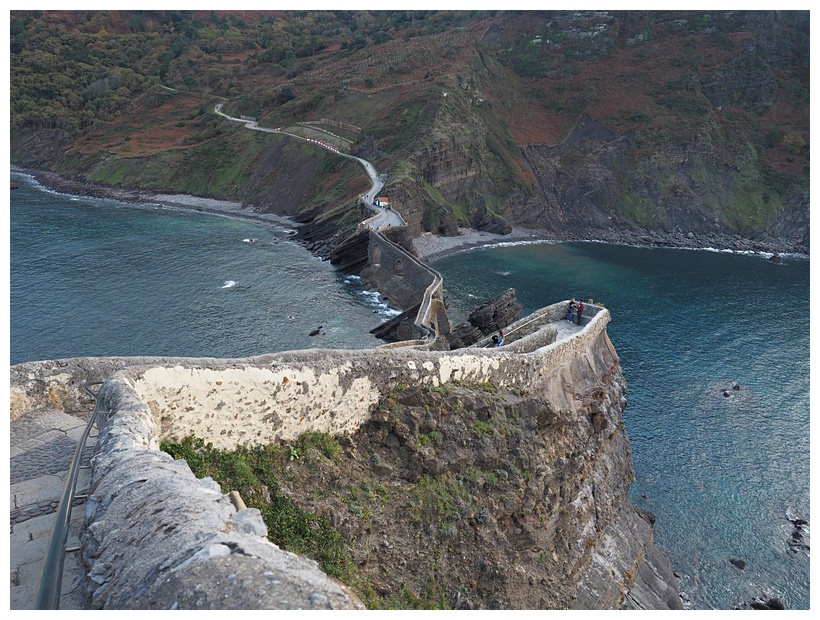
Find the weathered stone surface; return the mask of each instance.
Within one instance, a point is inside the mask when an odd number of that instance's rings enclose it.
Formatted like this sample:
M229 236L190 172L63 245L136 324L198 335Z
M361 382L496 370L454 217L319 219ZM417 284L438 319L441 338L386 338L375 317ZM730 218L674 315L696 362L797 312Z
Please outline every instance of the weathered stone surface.
M92 605L105 609L355 609L363 606L344 586L326 576L315 562L284 551L266 540L267 529L258 510L247 509L237 512L226 493L210 478L196 480L185 461L177 461L157 450L158 432L151 412L121 381L111 381L105 385L99 399L116 412L101 431L94 460L94 491L88 502L86 513L87 527L83 535L83 559L90 568L88 577Z

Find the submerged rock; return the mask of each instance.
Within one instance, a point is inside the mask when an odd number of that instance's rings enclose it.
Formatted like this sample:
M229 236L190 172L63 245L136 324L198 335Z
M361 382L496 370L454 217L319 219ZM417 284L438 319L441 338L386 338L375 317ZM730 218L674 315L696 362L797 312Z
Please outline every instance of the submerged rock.
M728 561L733 565L737 567L737 568L741 570L745 570L746 566L746 562L744 560L736 558L732 558Z

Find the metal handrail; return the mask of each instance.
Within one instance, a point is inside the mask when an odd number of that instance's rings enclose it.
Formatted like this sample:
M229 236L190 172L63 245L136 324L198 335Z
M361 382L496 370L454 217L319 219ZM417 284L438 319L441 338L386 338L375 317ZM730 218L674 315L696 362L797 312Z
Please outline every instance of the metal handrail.
M91 417L79 442L70 466L57 512L55 525L51 535L43 568L35 609L44 609L53 610L59 608L59 603L68 531L81 457L91 429L95 422L99 407L98 392L92 392L88 387L96 385L102 385L103 382L91 382L81 386L95 399L95 406Z

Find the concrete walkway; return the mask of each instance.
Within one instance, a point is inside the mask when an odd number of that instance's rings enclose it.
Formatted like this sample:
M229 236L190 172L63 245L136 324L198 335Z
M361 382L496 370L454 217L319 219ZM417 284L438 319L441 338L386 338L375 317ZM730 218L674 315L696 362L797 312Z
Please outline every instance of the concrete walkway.
M47 549L56 518L56 509L63 490L68 469L88 420L51 409L42 409L28 413L10 423L10 567L11 573L10 610L34 610ZM84 590L80 585L85 571L78 552L66 554L61 592L60 609L91 609ZM67 544L68 548L79 546L78 534L82 525L85 509L85 500L75 500ZM87 489L91 476L90 469L80 469L76 492L81 493ZM97 430L92 430L92 436L83 454L83 463L88 464Z

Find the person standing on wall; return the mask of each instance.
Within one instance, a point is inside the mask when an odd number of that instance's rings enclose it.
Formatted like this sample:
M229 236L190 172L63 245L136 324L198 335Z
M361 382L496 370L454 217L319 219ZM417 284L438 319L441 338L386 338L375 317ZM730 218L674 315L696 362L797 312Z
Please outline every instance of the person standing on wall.
M585 306L582 300L580 300L577 307L576 311L576 315L577 319L576 322L580 327L581 323L582 317L585 307Z
M574 315L576 306L577 305L574 298L573 297L569 303L567 321L569 322L573 322Z

